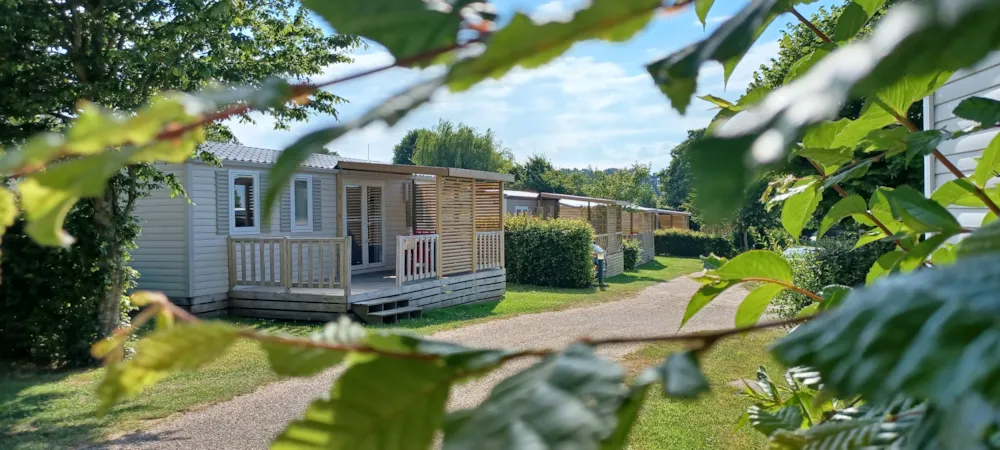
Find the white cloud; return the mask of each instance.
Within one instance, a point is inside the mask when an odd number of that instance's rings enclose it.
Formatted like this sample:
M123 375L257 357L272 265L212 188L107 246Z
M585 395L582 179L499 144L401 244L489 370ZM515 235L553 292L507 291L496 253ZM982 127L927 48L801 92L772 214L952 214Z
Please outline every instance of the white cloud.
M733 17L732 15L721 15L723 16L706 17L706 27L710 25L718 24L726 21ZM702 28L703 26L700 20L696 19L693 23L696 27Z
M576 11L590 5L590 1L579 2L579 1L572 2L569 0L553 0L539 6L530 13L531 18L535 23L558 22L567 22L571 20Z

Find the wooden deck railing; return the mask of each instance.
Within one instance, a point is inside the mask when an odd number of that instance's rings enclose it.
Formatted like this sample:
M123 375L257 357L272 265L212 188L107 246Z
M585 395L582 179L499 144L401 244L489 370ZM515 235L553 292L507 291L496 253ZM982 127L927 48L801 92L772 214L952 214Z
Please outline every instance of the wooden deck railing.
M349 296L350 284L350 237L338 238L241 237L229 237L228 243L230 287L241 286L260 286L292 288L342 288Z
M605 252L611 254L621 252L623 234L620 232L613 233L599 234L595 236L594 242L599 246L605 250Z
M480 270L498 268L502 267L502 262L503 254L501 250L503 245L503 231L485 231L476 233L476 270Z
M397 236L396 271L396 284L401 285L405 282L437 277L437 245L439 236L435 234L426 234L428 235Z

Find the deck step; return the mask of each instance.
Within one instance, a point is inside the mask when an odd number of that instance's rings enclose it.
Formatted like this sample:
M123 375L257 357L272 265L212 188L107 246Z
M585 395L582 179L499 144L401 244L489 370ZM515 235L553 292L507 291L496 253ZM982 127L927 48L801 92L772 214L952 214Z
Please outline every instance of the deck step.
M422 316L422 309L417 307L408 306L368 313L357 313L365 322L370 323L389 324L396 323L401 320L408 319L418 318Z
M359 314L371 314L377 312L392 310L400 308L405 308L410 306L410 297L393 296L395 297L389 297L353 303L350 304L352 311Z

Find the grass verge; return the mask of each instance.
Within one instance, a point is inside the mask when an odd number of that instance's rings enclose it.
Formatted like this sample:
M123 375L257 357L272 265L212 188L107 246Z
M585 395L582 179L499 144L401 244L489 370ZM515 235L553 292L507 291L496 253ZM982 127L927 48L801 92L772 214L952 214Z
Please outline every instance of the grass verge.
M734 425L739 415L752 404L748 399L735 393L739 390L728 383L743 378L754 379L758 365L765 365L771 374L783 372L780 366L767 351L768 345L785 333L779 330L770 330L721 341L701 359L703 369L713 389L707 394L691 402L664 398L659 392L650 391L630 438L630 448L634 450L661 449L665 448L690 450L705 449L749 450L767 448L767 437L749 427L734 432ZM669 352L681 349L679 345L655 344L645 347L627 356L623 362L633 373L661 362Z
M199 370L175 374L134 398L125 401L101 419L96 416L95 388L103 375L103 369L52 372L0 366L0 448L31 450L66 447L144 428L150 421L208 404L220 402L249 392L278 379L271 371L265 355L255 344L243 341L236 344L221 358ZM530 313L563 309L624 298L654 284L700 270L701 261L684 258L658 257L637 271L608 278L606 289L558 289L509 285L504 300L430 311L421 319L409 321L393 326L425 334L472 324ZM304 334L321 326L314 323L255 320L239 320L239 322L274 332L290 334Z
M0 448L24 450L63 448L99 439L109 434L123 433L144 428L149 420L157 419L207 403L223 401L253 391L262 385L278 379L271 371L264 353L257 345L244 341L236 344L221 358L199 370L176 373L136 397L125 401L102 418L97 418L95 389L103 375L103 369L95 369L55 372L6 367L0 367ZM254 325L269 331L291 334L300 334L315 327L281 322L253 321Z

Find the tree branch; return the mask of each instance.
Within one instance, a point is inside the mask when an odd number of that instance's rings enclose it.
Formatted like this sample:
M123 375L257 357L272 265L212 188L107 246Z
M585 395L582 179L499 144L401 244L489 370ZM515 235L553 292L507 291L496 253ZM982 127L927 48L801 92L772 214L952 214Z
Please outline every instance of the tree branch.
M769 278L756 278L752 277L742 279L743 282L765 282L779 285L808 297L815 302L821 302L825 300L822 297L812 292L794 285L795 284Z

